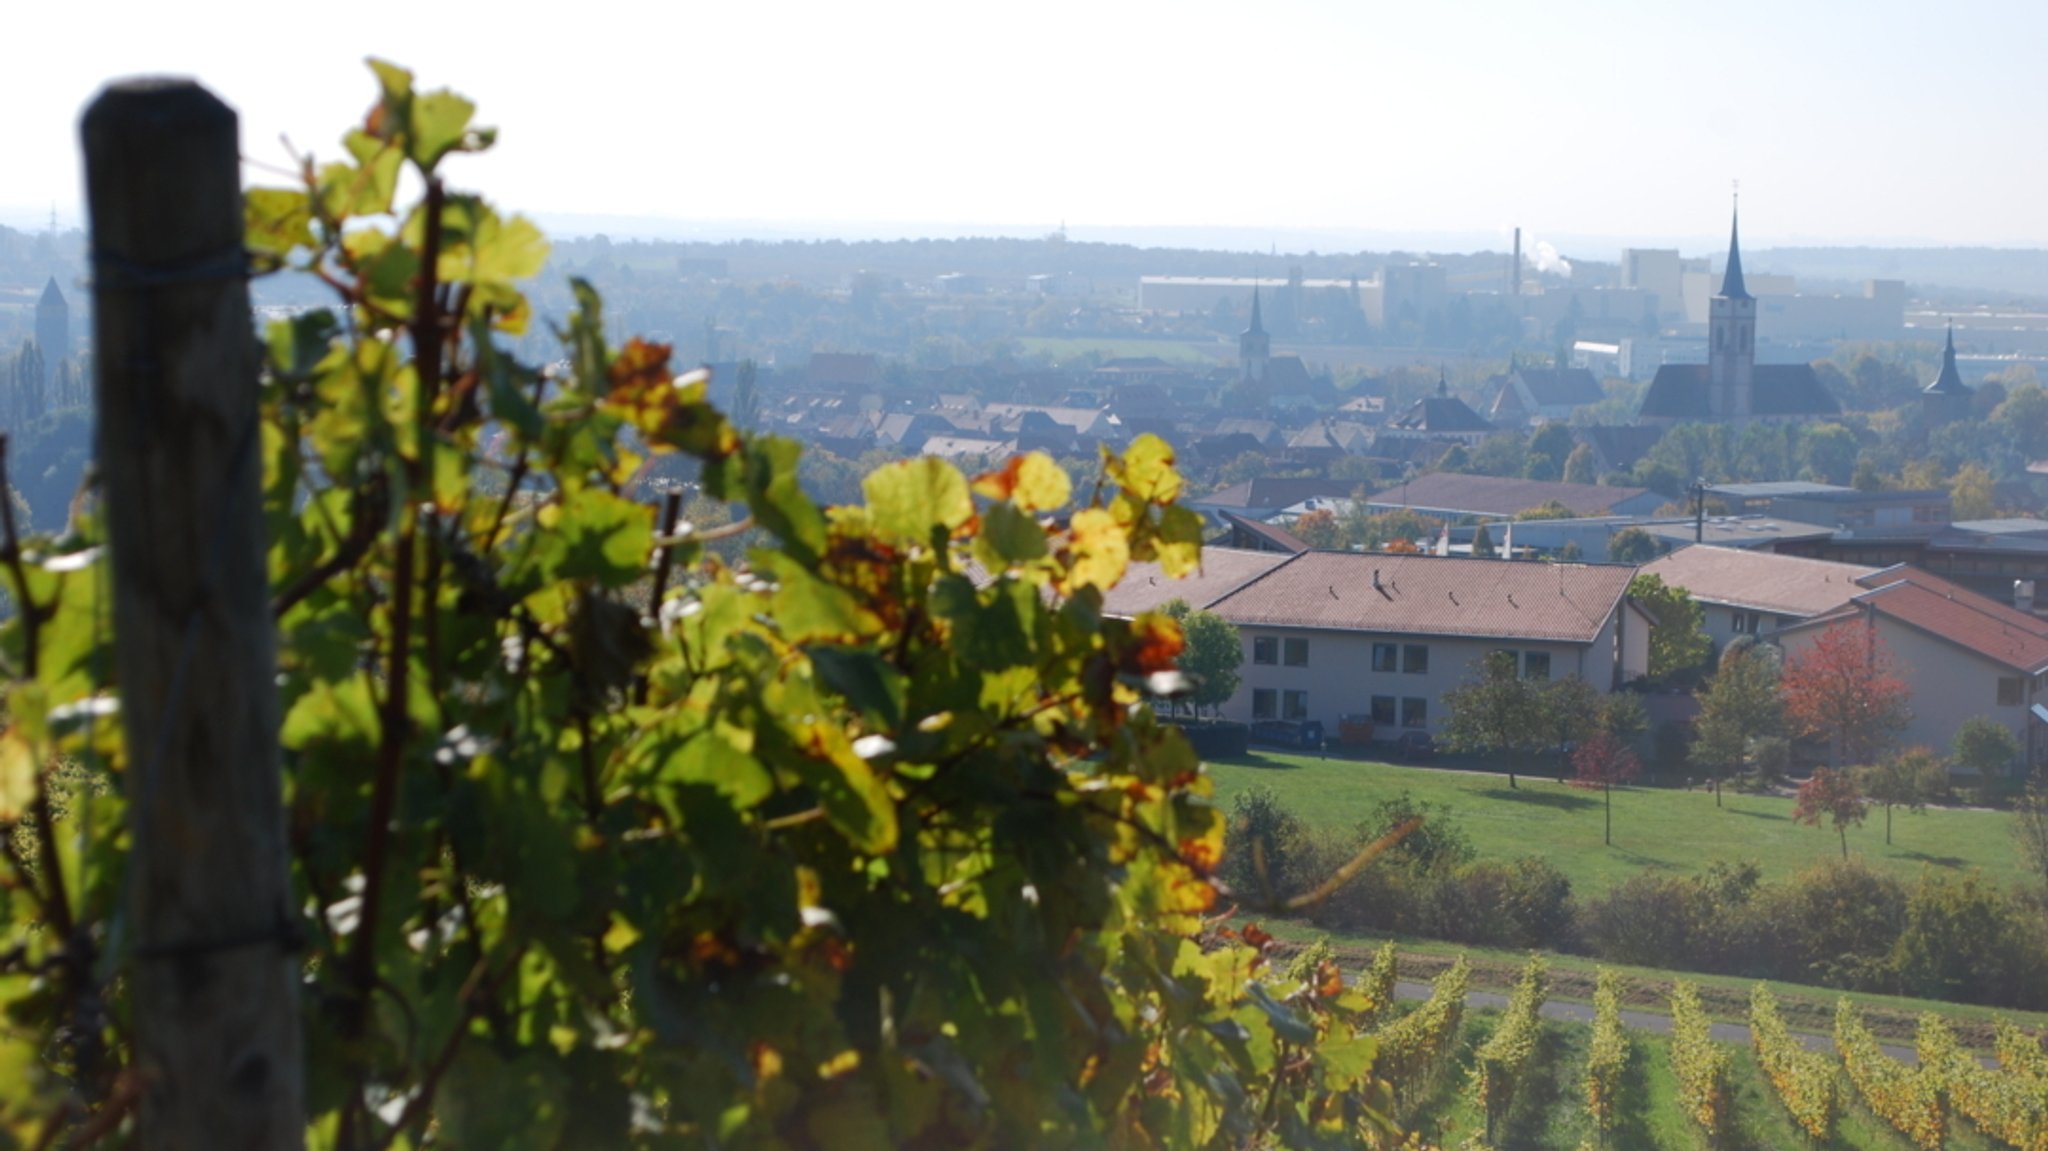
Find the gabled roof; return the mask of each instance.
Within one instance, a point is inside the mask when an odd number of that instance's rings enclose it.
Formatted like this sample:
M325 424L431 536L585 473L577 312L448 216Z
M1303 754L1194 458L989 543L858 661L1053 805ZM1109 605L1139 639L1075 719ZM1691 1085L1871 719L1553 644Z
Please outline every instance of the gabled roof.
M1608 468L1616 470L1629 470L1655 446L1665 433L1663 428L1635 425L1591 425L1574 429L1579 441L1589 444L1595 453Z
M1622 602L1635 568L1630 565L1553 564L1376 553L1310 551L1294 556L1210 605L1210 609L1238 626L1265 626L1431 636L1517 639L1586 644L1595 640Z
M1487 432L1495 430L1493 425L1461 399L1441 391L1438 395L1418 400L1399 418L1393 421L1390 426L1401 430L1436 434Z
M1968 396L1972 392L1962 381L1957 367L1952 324L1948 330L1942 365L1937 378L1922 390L1926 394Z
M1283 353L1270 356L1265 366L1264 382L1269 396L1291 396L1304 394L1309 390L1313 380L1304 362L1297 353Z
M1105 595L1103 610L1105 615L1125 617L1156 609L1177 598L1197 609L1209 609L1214 603L1293 557L1289 553L1204 546L1198 571L1179 580L1166 576L1155 562L1132 563L1122 581Z
M2048 622L1916 568L1901 565L1876 571L1858 582L1871 589L1837 610L1799 625L1803 629L1848 620L1866 611L1892 619L2006 667L2031 675L2048 669Z
M1310 550L1310 545L1280 525L1267 523L1226 511L1219 513L1231 530L1232 544L1263 552L1276 552L1290 555Z
M1789 616L1812 617L1838 608L1867 589L1856 581L1876 573L1879 569L1739 548L1687 545L1642 566L1641 573L1659 575L1667 585L1685 589L1696 600Z
M1435 471L1415 477L1405 484L1388 487L1368 499L1374 505L1397 505L1464 514L1508 516L1556 500L1580 516L1606 515L1616 506L1647 494L1647 488L1577 484Z
M1576 406L1600 402L1606 397L1597 380L1589 370L1582 368L1541 368L1519 367L1507 375L1510 380L1518 377L1539 406Z
M813 385L847 385L864 386L876 383L881 379L880 365L876 355L861 353L844 353L812 352L807 367L807 379Z
M1822 384L1809 364L1756 364L1753 369L1752 414L1761 417L1786 416L1818 416L1839 414L1839 405ZM1709 364L1665 365L1660 366L1645 394L1639 413L1641 417L1686 420L1711 420L1709 392L1711 378Z

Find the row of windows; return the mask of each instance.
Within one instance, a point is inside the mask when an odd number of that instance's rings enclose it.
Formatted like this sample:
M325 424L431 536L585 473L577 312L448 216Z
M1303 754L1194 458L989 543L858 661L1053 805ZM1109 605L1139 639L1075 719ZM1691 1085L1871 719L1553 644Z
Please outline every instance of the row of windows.
M1375 642L1372 646L1371 667L1374 673L1428 674L1431 653L1428 645ZM1309 641L1305 638L1285 638L1262 636L1253 638L1252 662L1256 665L1271 666L1307 667L1309 663ZM1527 678L1546 680L1551 677L1551 654L1546 652L1518 652L1508 649L1507 654L1516 657L1522 673Z
M1502 653L1517 661L1522 676L1529 679L1548 680L1551 676L1551 654L1547 652L1518 652L1512 649L1500 649Z
M1405 728L1422 728L1428 725L1428 702L1425 698L1407 697L1397 699L1392 696L1376 695L1371 698L1371 713L1376 726L1393 727L1398 717L1399 725Z
M1429 649L1427 645L1413 644L1374 643L1372 647L1372 668L1373 672L1394 673L1397 669L1403 674L1427 674L1429 667Z
M1375 725L1389 729L1397 725L1404 728L1426 728L1428 724L1428 700L1424 698L1377 695L1371 697L1371 715ZM1260 688L1252 692L1252 719L1257 720L1302 720L1308 717L1307 691Z
M1289 690L1277 692L1273 689L1260 688L1253 691L1253 719L1258 720L1282 719L1287 720L1304 720L1308 717L1307 691Z
M1304 638L1287 638L1283 641L1276 637L1262 636L1253 638L1253 664L1258 665L1273 665L1284 662L1285 666L1304 667L1308 665L1308 640Z

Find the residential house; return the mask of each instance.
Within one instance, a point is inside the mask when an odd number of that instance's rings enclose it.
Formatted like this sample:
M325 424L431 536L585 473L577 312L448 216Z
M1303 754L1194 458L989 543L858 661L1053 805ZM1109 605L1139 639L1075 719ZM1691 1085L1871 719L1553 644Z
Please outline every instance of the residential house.
M1228 486L1207 496L1182 498L1183 505L1214 517L1225 511L1256 520L1268 519L1286 509L1311 498L1346 499L1358 488L1357 482L1319 478L1284 478L1262 477Z
M1875 574L1878 569L1748 549L1705 545L1685 545L1642 566L1641 574L1659 576L1666 585L1683 589L1701 606L1703 627L1718 649L1739 635L1769 635L1789 625L1837 610L1867 589L1856 581Z
M1496 650L1513 652L1524 675L1542 679L1578 675L1603 693L1647 672L1650 618L1625 595L1634 567L1620 565L1545 564L1376 553L1308 551L1293 555L1205 548L1203 577L1179 597L1236 625L1246 649L1239 690L1221 709L1227 718L1316 720L1333 733L1343 715L1370 715L1381 740L1412 730L1438 731L1445 717L1444 696L1473 676L1476 662ZM1104 610L1122 615L1170 597L1153 565L1135 565Z
M1864 590L1837 609L1783 629L1775 636L1791 659L1808 649L1825 628L1864 627L1875 633L1910 692L1911 720L1900 736L1903 743L1947 751L1963 721L1981 715L2011 729L2024 752L2016 773L2047 758L2048 700L2048 623L2024 610L1975 593L1955 583L1909 566L1881 569L1856 581Z

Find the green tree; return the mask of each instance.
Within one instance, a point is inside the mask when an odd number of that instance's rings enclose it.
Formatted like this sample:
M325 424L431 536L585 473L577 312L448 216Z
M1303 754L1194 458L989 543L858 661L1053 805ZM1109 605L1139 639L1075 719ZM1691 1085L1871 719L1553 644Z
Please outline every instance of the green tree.
M1652 618L1654 624L1650 637L1649 678L1662 683L1689 678L1705 666L1713 655L1712 640L1705 634L1701 609L1684 588L1668 585L1656 574L1639 574L1631 580L1628 593Z
M1720 784L1725 775L1747 771L1757 750L1756 741L1777 736L1784 730L1783 706L1779 694L1779 670L1775 647L1754 643L1730 645L1721 660L1718 669L1697 696L1701 711L1695 723L1696 738L1690 753L1693 762L1707 766L1713 779L1717 806L1721 803Z
M1471 553L1476 559L1495 555L1495 545L1487 524L1481 523L1475 528L1471 544Z
M1596 456L1589 444L1581 443L1574 446L1565 460L1563 475L1564 482L1579 484L1596 484L1599 478Z
M1613 562L1639 565L1648 563L1663 552L1658 539L1641 527L1631 526L1622 529L1610 537L1607 552L1609 560Z
M1952 757L1957 766L1986 778L2003 775L2020 755L2019 741L2008 726L1986 716L1970 716L1959 725L1952 746Z
M1500 756L1507 764L1510 788L1517 787L1515 762L1541 746L1548 732L1539 688L1520 675L1514 652L1495 651L1473 662L1469 678L1443 696L1447 711L1443 730L1447 745L1454 751Z
M1904 924L1892 956L1901 988L1907 995L2010 1004L2021 979L2040 975L2019 952L2012 899L1980 874L1944 875L1929 869L1907 899Z
M1990 473L1980 463L1965 463L1956 473L1949 484L1954 519L1964 521L1990 518L1996 511L1993 479Z
M1892 845L1892 815L1894 808L1902 807L1916 813L1924 812L1927 805L1946 794L1948 782L1947 765L1933 750L1925 747L1913 747L1899 751L1875 764L1865 765L1857 770L1858 785L1872 803L1883 807L1885 814L1885 843Z
M1185 600L1174 599L1161 610L1181 625L1185 645L1179 658L1179 669L1193 681L1188 697L1198 716L1204 706L1212 710L1222 706L1236 693L1240 684L1239 670L1243 661L1243 646L1237 627L1212 611L1192 609Z
M1604 714L1601 693L1579 675L1570 675L1550 681L1537 689L1538 703L1550 745L1559 757L1559 778L1562 779L1569 762L1571 748L1601 730Z
M2024 792L2015 805L2014 834L2023 856L2034 876L2048 887L2048 769L2036 769Z
M1805 474L1817 481L1845 486L1852 477L1860 446L1853 432L1839 423L1826 423L1807 427L1802 431L1799 449L1799 461Z
M2048 455L2048 391L2033 382L2008 387L2006 398L1991 414L1990 422L2011 436L2018 448L2030 460Z

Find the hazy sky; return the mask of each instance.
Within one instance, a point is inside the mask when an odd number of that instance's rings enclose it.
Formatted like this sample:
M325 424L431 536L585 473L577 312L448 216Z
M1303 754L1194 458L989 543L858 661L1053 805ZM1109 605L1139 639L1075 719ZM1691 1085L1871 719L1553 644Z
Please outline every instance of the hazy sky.
M1235 227L1250 230L1489 235L1518 223L1537 235L1705 245L1724 235L1730 179L1741 178L1746 242L2048 244L2048 156L2039 128L2048 103L2048 5L2038 0L1820 3L1803 0L1555 0L1128 2L773 3L767 0L381 5L93 0L10 5L0 22L11 51L0 73L0 223L78 222L77 114L106 78L148 71L196 75L241 111L245 156L283 162L281 137L330 157L374 90L360 59L379 53L474 98L503 135L493 156L457 162L452 177L526 212L802 223L901 221L930 225Z

